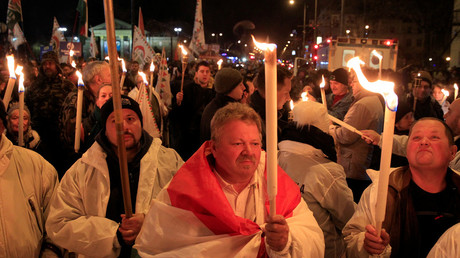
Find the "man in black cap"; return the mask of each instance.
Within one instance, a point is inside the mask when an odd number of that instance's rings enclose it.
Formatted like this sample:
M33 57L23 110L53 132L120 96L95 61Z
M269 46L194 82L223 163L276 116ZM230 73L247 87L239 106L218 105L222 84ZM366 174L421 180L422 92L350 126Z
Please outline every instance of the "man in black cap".
M329 114L341 120L343 120L350 106L353 101L353 95L349 88L349 83L348 72L342 68L338 68L332 72L330 79L330 87L332 92L326 96L326 100Z
M414 118L417 120L423 117L434 117L442 120L444 114L441 107L432 95L433 86L432 83L432 77L429 72L425 71L419 71L416 75L413 82L413 88L412 95L409 95L408 102L413 104L414 114Z
M243 77L240 72L234 69L230 68L224 68L217 72L214 84L214 87L217 94L209 104L205 108L201 120L201 127L200 134L202 143L210 139L211 134L210 123L214 115L217 110L232 102L236 102L241 100L245 89L243 82Z
M58 244L71 252L75 252L82 255L104 257L110 256L131 257L132 246L143 223L145 213L147 212L151 201L168 182L183 163L179 155L172 149L167 148L161 145L161 140L152 137L143 129L142 114L136 101L126 96L122 96L123 137L125 144L127 157L131 200L134 215L130 218L126 218L121 184L115 124L115 116L112 99L108 100L101 109L102 131L96 136L96 141L66 173L62 179L52 202L47 227L50 231L50 237Z
M58 61L58 57L56 53L52 51L43 54L41 66L37 80L33 82L25 95L25 101L30 110L31 121L42 140L43 153L41 153L56 169L61 178L65 170L63 160L66 158L63 156L62 145L60 139L59 114L62 106L66 97L75 87L72 83L64 78Z

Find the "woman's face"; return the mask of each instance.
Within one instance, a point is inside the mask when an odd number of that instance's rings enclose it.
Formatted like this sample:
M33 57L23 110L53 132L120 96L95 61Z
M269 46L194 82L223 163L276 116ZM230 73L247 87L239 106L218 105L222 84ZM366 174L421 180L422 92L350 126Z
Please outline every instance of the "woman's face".
M19 129L19 109L15 109L8 118L10 126L10 130L15 133L18 133ZM29 126L29 114L25 111L24 110L23 119L23 131L26 132Z

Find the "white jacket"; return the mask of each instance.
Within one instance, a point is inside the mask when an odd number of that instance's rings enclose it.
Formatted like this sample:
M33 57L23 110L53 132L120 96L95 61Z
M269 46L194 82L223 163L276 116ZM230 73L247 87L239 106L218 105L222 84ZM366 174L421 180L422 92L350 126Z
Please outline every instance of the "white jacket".
M345 177L346 176L342 166L325 158L325 155L319 150L307 144L291 141L281 141L279 145L278 161L281 168L299 185L303 199L305 200L322 230L324 235L325 243L325 257L340 257L345 253L346 247L342 235L342 230L345 225L352 216L356 207L356 203L354 203L352 191L348 188Z
M456 224L449 229L441 236L428 255L427 258L441 258L460 257L460 223Z
M21 147L15 146L9 141L5 135L1 134L0 149L0 257L39 257L41 253L41 246L46 237L45 226L45 222L49 212L49 203L58 184L58 180L57 173L53 166L37 153ZM46 250L46 256L55 256L51 251Z
M108 167L106 161L106 154L96 141L91 147L65 174L51 203L51 210L46 226L50 236L56 243L72 252L87 256L108 257L117 257L121 249L116 234L119 224L105 217L110 194L110 181ZM135 209L137 213L147 213L151 201L168 182L184 162L174 150L163 147L160 139L154 139L148 151L141 160L139 182Z

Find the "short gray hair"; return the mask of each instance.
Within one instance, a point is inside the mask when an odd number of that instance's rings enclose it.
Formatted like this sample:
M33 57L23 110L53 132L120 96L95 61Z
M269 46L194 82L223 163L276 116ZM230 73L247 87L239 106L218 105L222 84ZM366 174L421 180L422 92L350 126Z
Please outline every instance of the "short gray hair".
M82 74L82 78L85 85L87 85L91 82L92 82L95 76L101 73L102 70L107 67L109 69L110 69L110 65L107 62L103 61L95 61L88 63L83 69Z
M256 111L247 105L237 102L232 102L221 108L216 112L211 121L210 128L211 126L211 139L217 142L220 137L222 131L222 127L227 123L231 121L238 120L245 122L248 124L252 123L256 125L259 131L261 138L262 134L262 124L260 116L258 115Z

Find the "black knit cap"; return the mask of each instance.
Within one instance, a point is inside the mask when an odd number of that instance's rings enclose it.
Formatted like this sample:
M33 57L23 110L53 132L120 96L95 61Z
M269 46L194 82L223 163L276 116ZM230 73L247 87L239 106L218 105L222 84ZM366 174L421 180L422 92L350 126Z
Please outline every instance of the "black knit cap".
M348 73L345 69L341 68L337 68L339 69L334 70L331 75L330 78L331 81L336 81L345 85L348 86Z
M224 68L217 72L214 83L214 87L216 92L222 94L227 94L229 93L235 88L243 81L243 77L240 72L234 69L230 68Z
M136 101L129 97L125 95L122 95L121 98L122 109L130 109L134 111L138 116L141 122L142 127L143 125L143 117L139 105ZM106 121L108 117L114 110L113 102L113 98L111 98L102 106L101 111L101 116L102 130L105 131L106 127Z

